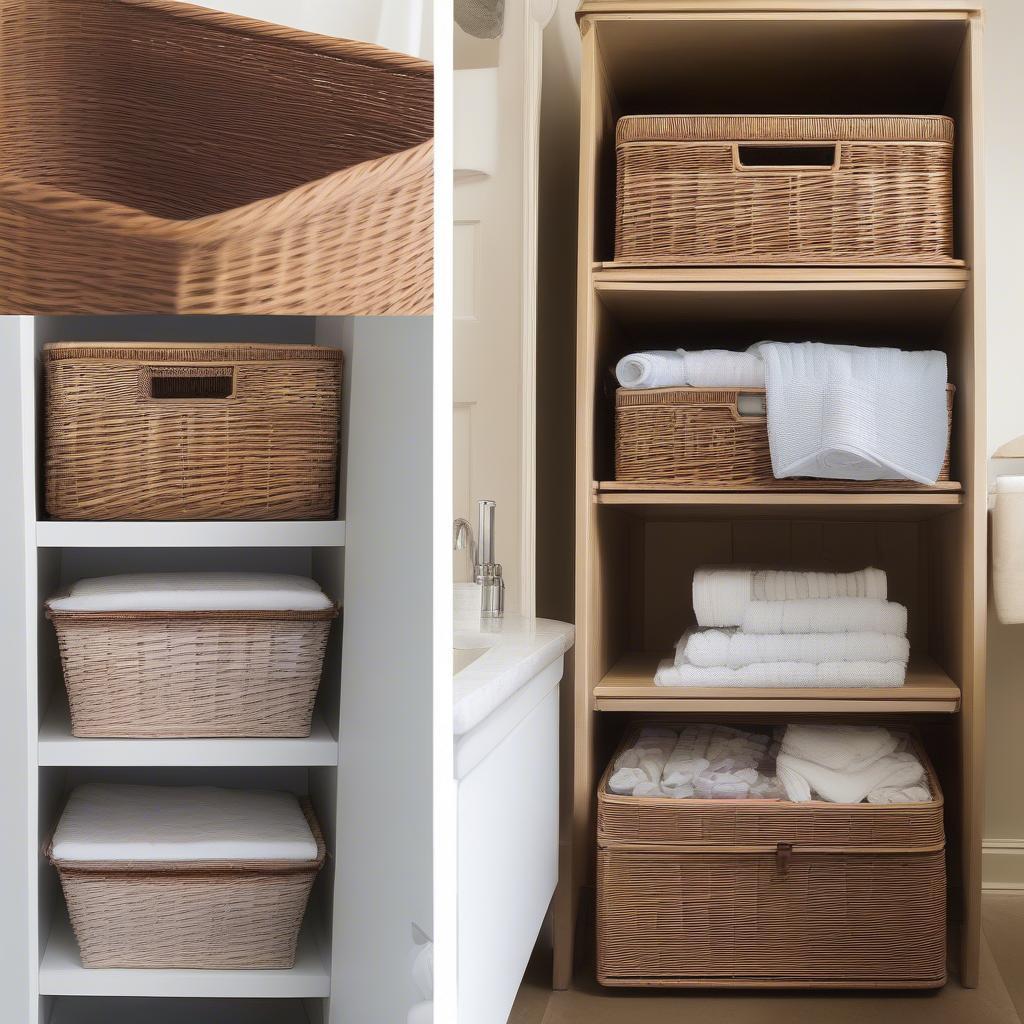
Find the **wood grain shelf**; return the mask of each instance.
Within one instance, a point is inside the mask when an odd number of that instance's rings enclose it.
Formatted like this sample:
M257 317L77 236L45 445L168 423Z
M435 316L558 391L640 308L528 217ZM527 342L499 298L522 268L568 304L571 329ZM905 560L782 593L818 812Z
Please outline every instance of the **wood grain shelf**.
M835 285L851 289L880 285L907 290L920 286L927 288L942 287L955 290L963 290L971 278L971 270L964 265L921 267L769 267L747 266L717 267L675 267L657 268L624 266L614 262L606 261L593 263L593 283L599 289L613 284L678 286L684 288L698 284L703 291L710 285L725 284L757 284L772 283L793 285L805 292L817 285Z
M692 688L656 686L652 681L658 663L666 654L628 653L615 664L593 690L592 706L595 711L636 711L788 713L954 713L960 707L960 690L950 677L930 659L920 659L911 664L904 687L878 689L784 688Z

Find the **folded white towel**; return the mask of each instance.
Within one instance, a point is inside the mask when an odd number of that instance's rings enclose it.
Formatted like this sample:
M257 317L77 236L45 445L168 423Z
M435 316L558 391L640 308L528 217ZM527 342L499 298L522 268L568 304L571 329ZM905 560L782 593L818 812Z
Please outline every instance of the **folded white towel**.
M897 603L863 597L840 598L787 601L759 601L748 603L740 623L742 632L749 634L870 633L905 636L907 631L907 608Z
M899 662L830 662L814 664L803 662L767 662L749 665L738 669L701 667L686 663L678 667L672 659L665 659L659 663L654 680L655 685L664 686L716 687L797 688L892 688L904 685L907 666Z
M896 786L882 786L871 791L867 797L868 802L874 804L915 803L927 802L931 800L930 790L922 785L900 787Z
M898 750L903 738L884 727L809 723L789 724L782 738L780 752L839 771L859 771Z
M875 761L868 767L856 772L838 771L780 752L776 764L779 778L785 787L788 799L795 802L806 802L814 792L823 800L838 803L861 803L872 791L882 788L903 788L919 784L924 777L924 768L913 754L908 752L890 754Z
M616 376L621 387L631 389L649 389L661 387L736 388L742 387L765 388L764 364L760 355L752 351L740 352L721 350L679 351L654 350L632 353L620 359L616 366Z
M857 480L908 479L927 484L934 483L940 473L947 446L948 432L946 355L940 351L905 352L895 349L830 345L810 342L801 344L765 343L758 347L766 365L767 421L773 473L777 478L804 477Z
M906 664L909 656L909 643L905 637L872 632L784 634L751 634L731 629L709 629L687 632L677 646L677 665L682 657L695 666L738 668L761 662L792 662L897 661Z
M753 601L773 601L851 597L885 599L887 595L887 578L882 570L869 568L850 573L796 572L756 569L740 566L700 567L694 571L692 590L693 607L698 624L703 627L728 627L742 625L745 609Z

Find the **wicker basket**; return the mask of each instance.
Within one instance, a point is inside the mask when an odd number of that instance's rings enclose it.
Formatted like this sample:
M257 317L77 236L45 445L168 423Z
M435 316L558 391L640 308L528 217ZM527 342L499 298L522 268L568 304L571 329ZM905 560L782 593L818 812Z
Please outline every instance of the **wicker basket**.
M624 265L820 265L824 264L939 265L953 263L952 182L953 121L936 116L689 115L621 117L616 130L617 170L615 262Z
M81 737L308 737L330 628L339 611L334 608L323 611L70 612L46 609L56 631L70 707L72 736Z
M326 348L290 345L61 344L45 347L46 395L46 507L50 517L75 520L322 519L336 515L342 352Z
M597 980L608 986L930 988L943 986L946 977L943 801L936 773L919 747L933 797L928 803L878 806L758 800L639 799L608 794L606 770L598 790L597 936ZM620 751L636 738L634 728Z
M903 480L847 481L830 479L775 478L772 470L765 412L764 389L705 389L692 388L618 389L615 400L615 481L635 485L639 488L663 486L675 490L798 490L867 491L928 490L930 486ZM950 481L949 448L947 452L938 482ZM946 387L951 430L954 390L952 385Z
M317 36L168 0L11 0L3 5L0 60L0 313L428 314L432 305L432 65L364 43Z
M84 968L150 969L290 969L295 963L297 942L310 891L326 855L323 836L308 801L303 801L303 809L317 844L318 855L313 862L279 861L100 862L55 860L49 843L45 852L58 871Z

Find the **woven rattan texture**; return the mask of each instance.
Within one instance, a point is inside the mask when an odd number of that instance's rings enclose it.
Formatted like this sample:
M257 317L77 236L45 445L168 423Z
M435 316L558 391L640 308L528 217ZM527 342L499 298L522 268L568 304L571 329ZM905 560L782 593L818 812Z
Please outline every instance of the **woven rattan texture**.
M73 736L85 737L295 737L308 736L331 622L330 618L306 616L263 618L237 613L232 617L214 614L165 617L48 612L56 631L70 707Z
M763 389L738 389L659 388L644 390L617 388L615 402L615 480L640 484L670 483L681 489L705 490L730 489L785 490L799 489L858 491L925 490L929 487L910 481L858 481L777 479L773 476L765 417L740 415L737 404L741 395L764 395ZM939 480L950 481L949 443ZM947 386L950 431L952 427L954 387Z
M910 855L801 853L797 847L786 869L774 853L664 853L599 850L597 872L597 973L601 983L635 985L682 984L718 986L754 981L764 984L862 984L899 987L939 987L945 981L945 870L943 852Z
M953 259L952 144L947 141L856 141L864 131L859 118L849 118L849 141L843 141L842 119L826 119L831 127L823 139L805 140L798 119L784 118L774 139L769 118L730 118L736 136L724 141L673 141L674 122L693 119L692 135L711 134L697 119L662 118L634 119L621 130L623 138L653 136L655 141L620 141L617 150L615 261L631 265L826 265L830 264L919 265L949 264ZM744 167L739 164L737 144L749 140L794 141L836 142L835 167Z
M156 520L227 519L231 520L326 519L336 515L342 357L339 351L301 346L97 346L61 345L46 349L46 508L51 518L81 520ZM191 379L197 398L155 398L154 380ZM201 397L205 378L230 389L227 397Z
M303 806L319 848L317 861L281 868L281 862L256 862L219 867L211 865L125 865L72 866L56 863L74 931L85 968L188 969L286 969L294 966L297 941L309 894L324 857L323 837L308 805Z
M427 314L432 307L432 68L427 63L360 43L320 37L167 0L12 0L2 6L3 78L0 103L0 312L103 313Z

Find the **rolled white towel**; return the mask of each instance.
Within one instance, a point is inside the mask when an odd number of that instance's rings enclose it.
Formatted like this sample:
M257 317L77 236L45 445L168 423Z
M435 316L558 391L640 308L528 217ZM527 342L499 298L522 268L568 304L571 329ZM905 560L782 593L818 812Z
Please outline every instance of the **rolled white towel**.
M677 647L676 663L680 663L680 651L685 660L697 666L738 668L760 662L785 661L817 663L851 661L899 661L906 664L909 657L909 641L904 637L881 633L859 632L853 633L753 634L727 629L710 629L688 632Z
M733 627L742 625L746 608L753 601L777 601L798 599L851 597L885 599L887 595L887 581L884 571L871 567L850 573L795 572L755 569L744 566L700 567L694 571L692 591L693 606L698 625L702 627Z
M672 658L659 662L654 679L655 685L716 688L741 687L765 688L895 688L905 684L906 666L899 662L829 662L814 664L803 662L768 662L749 665L738 669L701 667L686 663L678 667Z
M803 802L810 799L809 792L816 793L821 799L836 803L860 803L874 790L881 788L903 788L916 785L924 778L924 767L912 753L893 753L876 761L868 767L856 772L837 771L781 752L777 760L778 775L786 789L789 800Z
M780 752L839 771L860 771L882 758L898 751L904 736L881 726L870 726L804 723L788 725L781 743Z
M686 387L686 362L683 354L676 351L645 351L630 354L620 359L616 366L616 376L621 387L629 389L649 389L661 387Z
M866 633L879 633L905 637L907 630L907 608L897 603L862 597L839 597L828 599L813 599L789 601L759 601L749 603L744 612L741 624L742 632L750 634Z
M763 359L755 352L738 352L719 350L680 351L685 361L685 375L688 386L702 388L765 388L765 371Z
M608 791L618 795L632 795L637 786L650 781L644 771L638 768L619 768L613 772L608 781Z

